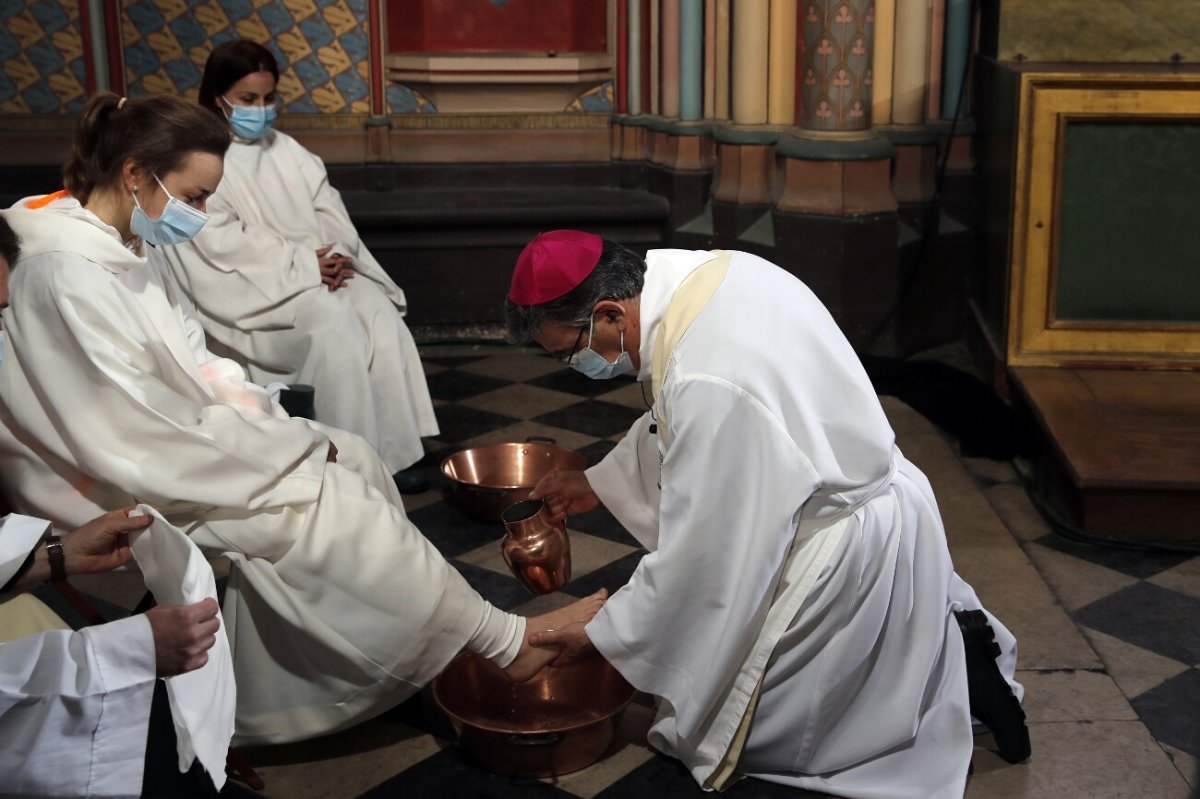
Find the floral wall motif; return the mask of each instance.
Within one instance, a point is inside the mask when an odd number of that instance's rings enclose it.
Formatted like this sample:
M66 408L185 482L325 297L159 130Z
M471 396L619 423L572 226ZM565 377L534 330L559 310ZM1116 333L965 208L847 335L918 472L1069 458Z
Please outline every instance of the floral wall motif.
M870 117L872 74L871 70L875 16L874 0L806 0L804 5L803 126L807 129L825 131L855 131L870 129Z
M86 71L84 42L78 0L3 0L0 8L0 113L37 114L76 113L81 110L86 94Z

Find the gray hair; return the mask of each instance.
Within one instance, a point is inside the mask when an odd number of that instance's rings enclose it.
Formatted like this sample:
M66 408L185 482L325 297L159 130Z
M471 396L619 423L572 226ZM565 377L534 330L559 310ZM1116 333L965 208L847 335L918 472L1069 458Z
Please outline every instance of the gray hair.
M538 305L519 305L506 298L504 312L508 340L513 343L529 342L548 323L586 329L590 323L594 306L602 300L623 300L640 295L644 284L645 261L633 251L617 243L603 238L603 249L597 265L587 278L564 296Z

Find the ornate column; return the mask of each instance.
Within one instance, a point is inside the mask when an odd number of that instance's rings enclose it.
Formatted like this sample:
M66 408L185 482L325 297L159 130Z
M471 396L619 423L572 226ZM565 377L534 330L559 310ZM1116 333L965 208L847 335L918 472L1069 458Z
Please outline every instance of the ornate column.
M703 84L703 118L714 119L716 102L715 87L716 63L716 40L717 36L716 19L716 0L705 0L703 13L704 17L703 46L704 55Z
M661 0L646 0L649 8L649 77L650 81L649 96L646 100L647 112L652 115L660 114L661 88L661 33L660 18Z
M730 54L731 58L729 96L730 123L714 127L713 133L716 149L716 169L712 184L713 226L718 236L729 238L739 235L763 215L763 207L771 202L771 182L775 161L774 144L779 138L778 131L767 128L770 70L769 59L771 0L730 0L731 18Z
M695 121L701 119L703 110L702 104L702 80L704 68L704 54L702 38L704 31L704 0L681 0L679 26L679 116L682 121Z
M733 7L732 68L732 118L734 123L744 125L758 125L767 123L768 53L764 43L769 41L769 0L735 0Z
M795 87L797 31L797 0L771 0L770 7L768 104L768 124L790 126L794 123L796 96Z
M731 20L730 7L731 0L716 0L714 52L715 67L714 82L714 104L713 119L726 120L730 118L730 102L731 84L730 77L731 57L730 24Z
M896 151L892 179L894 195L900 203L918 203L930 201L934 194L934 177L936 169L937 132L923 125L926 121L931 33L930 0L896 0L896 22L892 121L894 126L887 134Z
M938 119L944 116L941 111L942 73L945 27L946 0L931 0L929 52L927 58L926 120Z
M722 127L718 126L713 131L717 152L717 168L712 189L713 200L740 205L763 205L771 202L771 183L775 157L775 145L779 137L778 133L764 128L745 128L737 126Z
M662 0L660 31L661 65L660 69L661 91L661 116L668 118L678 118L680 109L680 0Z
M643 53L642 40L642 0L628 0L628 44L627 48L628 60L627 70L628 78L628 113L632 115L640 115L643 111L642 85L643 81L642 68Z
M942 125L954 133L945 144L946 168L948 172L972 172L976 166L972 144L976 130L971 115L970 93L968 86L969 57L972 44L972 0L946 0L946 10L942 72L942 91L940 113L942 120L958 120Z
M646 78L645 57L645 0L619 0L618 11L618 25L624 24L618 32L618 52L625 75L623 83L625 90L623 112L614 122L614 160L641 161L647 156L646 130L643 124L643 102Z
M928 0L896 0L894 77L892 123L903 125L920 125L924 120L929 32Z
M874 0L806 0L805 28L803 128L813 131L863 131L871 128L872 46L874 27Z
M653 120L646 126L653 141L651 161L675 172L707 172L713 162L713 146L710 137L711 125L702 119L702 91L704 8L705 0L664 0L663 11L663 118ZM689 204L687 198L677 197L672 206L685 206Z
M614 98L614 109L616 113L624 115L629 113L628 106L629 90L628 83L629 76L628 71L629 62L628 43L629 26L628 21L628 0L616 0L616 21L615 26L616 48L616 57L614 65L615 77L613 92Z
M946 0L945 46L944 50L941 117L949 119L968 116L968 104L966 95L962 95L971 42L971 0Z
M873 125L888 125L892 120L893 72L894 61L895 9L896 0L875 0L875 29L872 68L872 112L871 117ZM972 0L961 0L968 3Z
M774 205L778 212L832 216L859 216L896 211L890 183L892 145L871 131L873 75L872 66L876 0L801 0L804 43L801 129L791 136L785 136L776 146L780 164L776 180Z

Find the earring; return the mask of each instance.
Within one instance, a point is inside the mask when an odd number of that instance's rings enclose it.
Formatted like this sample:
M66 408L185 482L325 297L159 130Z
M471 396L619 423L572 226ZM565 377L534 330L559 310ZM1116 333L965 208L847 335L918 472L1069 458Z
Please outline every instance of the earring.
M136 194L139 190L139 187L135 185L134 185L132 189L132 192Z

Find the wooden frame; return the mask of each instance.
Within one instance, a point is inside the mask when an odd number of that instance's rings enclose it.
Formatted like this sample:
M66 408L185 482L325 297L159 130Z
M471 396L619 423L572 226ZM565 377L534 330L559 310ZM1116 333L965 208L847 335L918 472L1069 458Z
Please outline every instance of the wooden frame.
M1180 369L1200 368L1200 322L1143 322L1060 320L1055 317L1065 132L1068 122L1083 120L1128 121L1200 121L1200 74L1195 73L1125 72L1028 72L1021 76L1015 179L1012 251L1006 350L1010 366L1125 366Z

